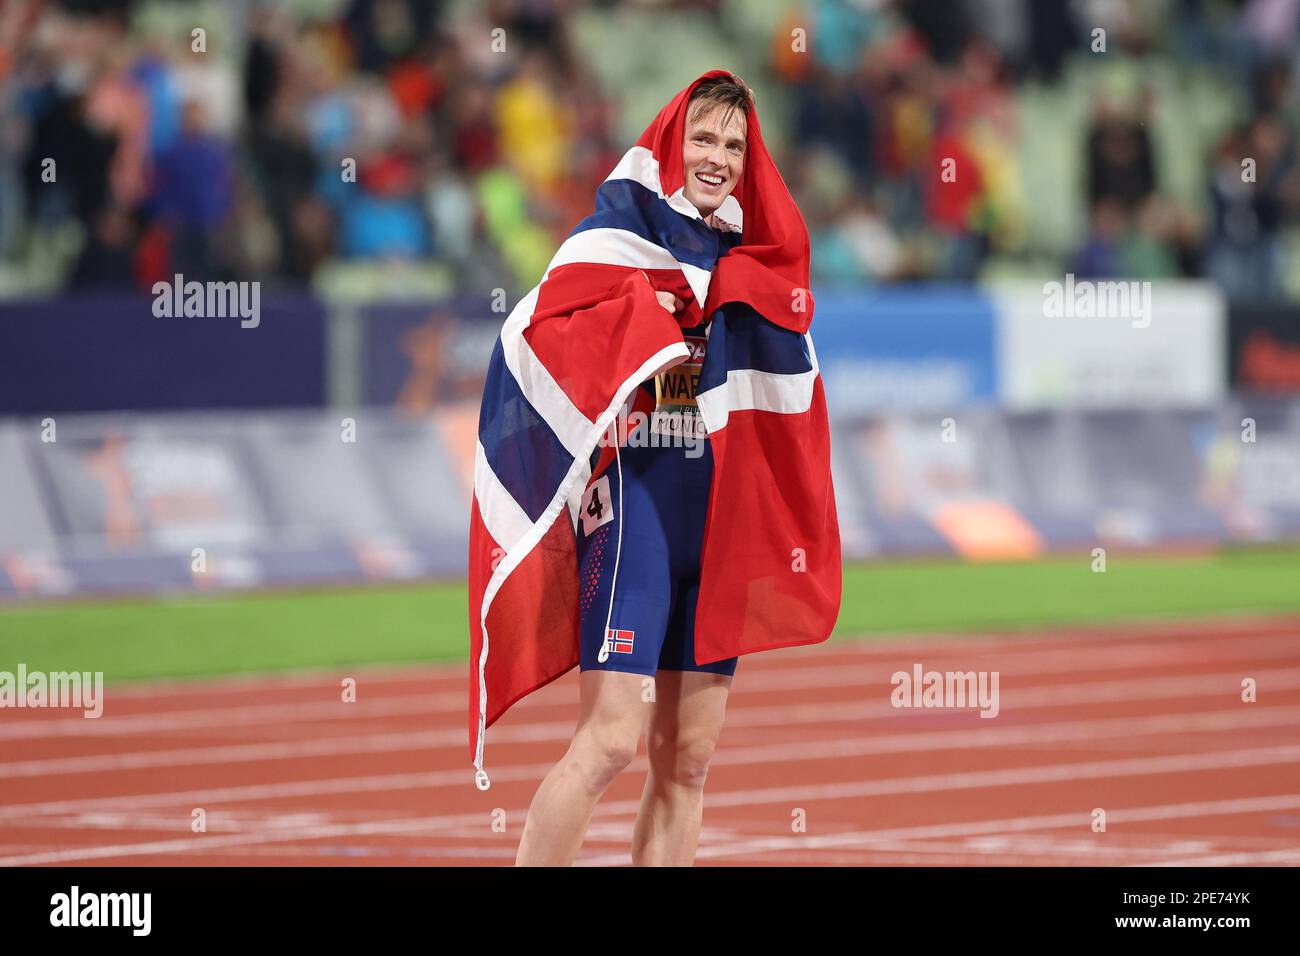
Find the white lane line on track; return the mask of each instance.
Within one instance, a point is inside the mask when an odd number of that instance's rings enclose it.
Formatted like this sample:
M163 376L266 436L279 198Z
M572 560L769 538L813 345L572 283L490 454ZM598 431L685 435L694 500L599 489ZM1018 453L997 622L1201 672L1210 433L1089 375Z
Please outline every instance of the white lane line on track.
M1300 847L1262 852L1229 852L1173 861L1162 861L1143 864L1144 866L1179 867L1216 867L1239 866L1257 864L1300 864Z
M114 715L107 711L104 717L90 721L81 716L0 724L0 739L27 740L58 737L97 738L145 734L174 733L245 726L264 726L298 725L317 721L382 719L397 716L423 715L427 717L440 710L451 712L451 700L440 700L437 695L409 692L398 695L389 694L377 699L361 699L355 704L343 703L335 693L333 701L244 705L161 713ZM455 694L455 710L465 710L465 694Z
M1261 616L1256 612L1244 611L1182 619L1133 620L1065 625L1048 629L996 630L974 633L950 632L909 633L879 632L856 636L837 635L836 640L816 645L788 648L753 658L760 666L832 653L864 658L897 656L901 647L929 653L960 652L1007 648L1025 652L1039 646L1059 651L1058 644L1091 645L1182 642L1204 635L1213 641L1226 638L1235 644L1251 638L1300 635L1300 614L1284 613ZM330 668L301 669L273 674L235 674L218 678L220 686L213 687L213 678L170 678L114 684L120 695L149 698L171 696L189 699L209 693L223 695L233 690L258 692L277 687L297 688L318 686L336 690L340 674L398 683L446 680L459 686L465 679L465 662L395 664L341 665ZM1245 638L1231 636L1239 631Z
M1063 684L1021 686L1014 681L1003 681L1000 690L1002 715L1030 709L1073 705L1204 697L1208 700L1239 700L1241 670L1194 675L1077 681ZM893 686L886 684L877 687L879 699L864 703L839 701L778 706L763 704L746 706L748 698L743 689L735 692L729 703L728 726L761 726L798 718L819 707L848 719L901 716L910 711L896 709L888 702ZM1273 669L1250 669L1260 688L1267 687L1277 690L1290 690L1300 687L1300 667ZM770 722L763 719L763 711L781 711L780 720ZM914 711L910 714L920 717L923 713L938 714L944 711ZM731 702L739 702L737 711L730 710Z
M835 783L786 786L759 790L715 793L709 796L709 807L744 806L755 802L796 804L811 800L839 800L894 795L1031 785L1084 780L1189 773L1238 767L1271 766L1300 761L1300 745L1239 750L1053 764L991 770L965 771L911 777Z
M209 694L223 695L233 692L262 692L268 689L287 689L328 688L337 691L342 674L382 684L424 683L450 677L453 670L463 678L465 665L452 663L438 664L414 663L403 665L381 664L352 665L342 664L332 668L309 668L270 673L227 674L218 677L168 678L153 680L134 680L110 684L122 697L151 699L160 698L178 698L189 700Z
M432 817L392 821L314 826L290 830L224 835L209 834L202 837L188 837L134 844L112 845L58 850L0 858L0 866L42 865L80 860L102 860L145 855L159 855L247 845L260 845L343 836L409 834L438 831L442 817ZM487 815L481 813L473 816L481 823Z
M1064 866L1076 868L1099 867L1181 866L1181 863L1152 863L1130 862L1100 854L1092 858L1082 858L1075 856L1056 856L1047 849L1040 854L982 854L956 850L946 853L927 852L913 853L894 850L879 850L873 847L859 850L819 850L802 852L785 850L779 856L748 862L752 865L772 867L782 866L921 867L1018 867ZM1255 854L1237 854L1243 865L1269 863ZM744 864L743 858L736 862L724 862L720 865L735 866ZM709 865L706 859L701 865Z
M459 749L465 746L464 728L330 736L267 742L45 758L0 763L0 775L11 778L223 763L239 763L346 754L381 753L429 749ZM1009 716L1034 708L1051 708L1083 703L1113 703L1187 697L1229 698L1240 675L1231 673L1184 677L1094 681L1067 685L1018 689L1013 686L1001 691L1001 715ZM878 688L874 699L863 702L803 704L783 706L747 705L742 696L728 712L727 725L735 728L783 726L802 723L819 724L876 719L909 721L910 727L898 725L900 732L916 732L927 717L948 713L944 711L913 712L894 708L889 701L889 686ZM574 731L573 720L544 723L509 724L494 730L494 744L568 740ZM1272 690L1300 688L1300 668L1254 672L1259 687ZM972 721L993 723L970 713Z
M26 820L35 816L79 813L92 811L175 805L189 807L245 802L360 793L428 789L446 785L438 773L425 771L352 777L336 777L272 783L86 798L6 806L0 807L0 820ZM462 772L460 778L464 784L468 777Z
M832 686L887 680L897 662L931 655L935 669L1034 669L1027 675L1120 670L1160 663L1185 664L1201 643L1215 652L1216 663L1239 659L1240 655L1295 650L1300 633L1299 625L1296 634L1278 638L1270 634L1225 641L1208 637L1180 643L1179 647L1128 640L1123 647L1036 648L1010 644L967 646L954 642L951 656L961 660L947 661L925 646L907 645L876 649L869 641L845 642L808 649L785 649L747 662L740 689L758 690ZM314 671L271 677L229 677L197 681L191 684L109 685L110 698L163 701L180 695L192 699L213 696L230 697L244 693L272 696L283 687L318 690L329 702L323 705L306 700L270 705L230 703L222 707L161 710L120 715L124 727L138 727L137 732L169 729L173 722L202 721L207 714L212 726L222 726L223 718L240 709L267 707L265 720L293 720L300 707L326 720L334 711L323 709L338 701L338 673L358 674L364 698L368 682L377 678L379 683L428 684L425 688L384 695L381 699L425 695L435 712L457 713L466 707L463 667L446 674L428 667L406 673L383 670L373 676L364 669L343 667L326 677ZM107 722L54 717L0 727L0 739L11 736L110 733ZM553 702L532 694L515 707L553 706ZM874 647L871 652L845 654L854 642ZM846 657L853 663L823 665L827 656ZM150 716L159 720L154 726L143 722ZM451 684L455 690L438 689L440 684ZM812 666L795 663L813 660ZM44 729L44 724L64 726Z
M1195 714L1167 715L1145 718L1119 717L1088 721L1068 720L1029 725L868 735L747 747L722 746L712 759L715 767L827 759L881 754L980 749L1120 738L1138 739L1163 735L1300 726L1300 707L1242 708ZM193 790L170 795L148 794L0 807L0 821L55 814L175 803L199 804L312 795L321 792L363 792L367 790L456 788L465 786L466 777L460 769L433 772L248 786L213 791ZM550 763L507 765L496 770L498 781L536 780L549 770ZM629 766L627 773L645 772L646 759L643 753Z
M319 702L260 704L115 716L110 713L95 721L77 716L18 721L0 725L0 739L29 740L66 737L99 738L239 727L294 727L308 722L380 719L395 717L446 714L460 717L467 701L463 693L430 695L411 692L347 704L337 699ZM844 666L747 675L746 682L737 684L732 695L731 711L764 706L749 703L757 693L818 688L886 685L897 668L856 669ZM1025 702L1044 701L1058 685L1034 688L1034 695L1018 698ZM515 706L517 712L540 706L554 706L554 700L529 698ZM1153 680L1197 680L1220 675L1226 680L1238 678L1241 674L1218 672L1213 675L1192 675L1182 678L1158 678ZM1270 670L1261 673L1286 681L1300 672L1300 668ZM1044 671L1025 675L1003 670L1003 677L1029 681ZM493 730L493 741L509 740L498 735L511 733L509 726ZM1096 685L1124 685L1124 681L1107 680L1085 682ZM459 718L457 723L455 747L464 743ZM944 668L941 662L924 662L927 670ZM1078 667L1061 667L1059 672L1076 672ZM1111 700L1104 693L1091 699ZM1131 678L1127 680L1146 682L1152 678ZM1273 684L1284 689L1299 684ZM1108 669L1099 667L1090 669L1094 674ZM974 664L960 670L979 670Z
M299 831L188 838L144 843L47 851L0 858L0 865L31 865L217 849L222 847L262 845L340 836L408 834L474 822L482 823L483 813L455 816L303 828ZM1081 813L1072 813L840 833L826 836L767 837L721 846L701 847L699 856L705 859L789 850L862 846L898 839L937 838L1064 828L1080 826ZM1268 812L1300 808L1300 794L1175 804L1113 810L1108 818L1114 824ZM629 862L626 852L579 860L579 865L619 864ZM627 800L627 810L635 806Z
M1043 863L1065 861L1065 865L1131 865L1135 862L1176 859L1191 855L1185 845L1192 841L1181 841L1149 846L1118 844L1095 835L1090 839L1059 840L1046 836L1025 835L1012 839L1001 837L971 837L958 842L909 839L883 840L861 849L858 853L899 854L921 857L960 854L985 863L990 858L1014 857ZM1202 853L1213 847L1206 841L1195 841ZM825 848L814 852L829 853L845 852L834 848Z
M1186 755L1039 766L1001 770L964 772L881 780L877 779L825 784L711 792L707 801L711 809L783 803L802 806L814 801L1017 786L1078 780L1173 774L1255 766L1268 766L1300 759L1300 745ZM37 864L179 852L252 843L274 843L348 834L430 831L486 821L487 813L473 814L282 830L226 836L211 835L145 843L68 849L0 858L0 866ZM601 818L636 812L639 799L598 804L592 817ZM1087 826L1090 809L1082 806L1076 813L1055 815L1058 826ZM1293 801L1300 807L1300 794L1279 798L1249 798L1235 802L1242 805L1255 801ZM508 810L508 818L522 819L525 809ZM1129 819L1110 814L1107 820L1114 823Z
M700 846L696 859L717 859L762 853L827 848L870 847L879 842L900 839L929 839L1087 827L1088 811L1082 808L1076 813L1046 815L854 831L834 834L762 837L721 846ZM1136 823L1261 813L1300 809L1300 793L1274 796L1238 798L1132 808L1117 808L1108 812L1107 821L1111 829ZM628 853L580 859L578 865L617 865L631 863Z
M366 789L377 790L389 790L398 779L411 781L413 786L421 786L415 780L431 781L434 774L412 774L408 775L389 775L383 778L368 778L375 786L360 785L357 781L341 780L319 781L304 781L299 784L277 784L240 788L227 788L233 798L238 790L246 797L252 798L255 791L260 791L267 799L275 793L285 796L294 795L289 791L297 787L297 795L308 796L332 791L335 784L339 785L336 792L355 792ZM141 798L133 796L105 799L121 801L125 805L130 805ZM87 801L65 801L64 805L79 803L100 804L100 798ZM198 796L212 796L213 790L191 791ZM898 656L898 648L887 648L890 656ZM477 822L482 815L468 815ZM1062 703L1058 694L1055 702ZM1166 685L1166 690L1173 689ZM630 812L625 807L623 812Z
M712 760L714 766L898 753L995 748L1120 738L1139 738L1262 728L1273 726L1300 732L1300 706L1252 710L1240 709L1139 718L1124 717L1082 721L1074 720L1028 725L890 734L743 747L720 748Z
M998 670L1004 680L1012 678L1032 684L1036 678L1067 674L1101 674L1111 671L1142 670L1157 672L1193 664L1212 664L1221 671L1226 666L1245 668L1262 663L1258 658L1218 655L1216 659L1186 656L1174 658L1164 654L1153 654L1138 648L1109 649L1106 660L1100 662L1095 655L1078 655L1071 652L1035 653L1033 661L1017 661L1010 655L967 655L947 660L908 654L869 668L844 665L742 674L737 672L735 692L740 693L885 683L900 669L910 672L913 663L921 662L925 670L952 671ZM1295 661L1300 641L1298 637L1278 640L1262 651L1266 653L1277 652L1290 663Z

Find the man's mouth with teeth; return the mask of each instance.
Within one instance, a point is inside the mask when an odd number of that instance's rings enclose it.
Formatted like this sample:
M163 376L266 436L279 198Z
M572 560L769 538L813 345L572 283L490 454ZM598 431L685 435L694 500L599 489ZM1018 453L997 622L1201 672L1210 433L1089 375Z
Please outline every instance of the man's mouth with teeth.
M724 177L712 174L701 172L696 172L697 179L710 186L719 186L725 181Z

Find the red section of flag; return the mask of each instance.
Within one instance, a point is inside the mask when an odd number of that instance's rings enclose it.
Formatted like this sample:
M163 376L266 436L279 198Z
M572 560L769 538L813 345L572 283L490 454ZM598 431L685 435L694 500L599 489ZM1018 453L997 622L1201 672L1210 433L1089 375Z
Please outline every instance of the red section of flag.
M773 414L749 410L731 412L727 427L710 437L715 465L702 557L701 582L695 626L697 664L709 663L760 650L823 642L836 623L841 597L841 551L830 465L830 439L822 380L816 380L811 407L802 414Z
M486 726L491 726L513 703L578 665L578 583L574 530L567 520L556 521L503 584L493 600L486 622L490 649L485 672L487 691ZM477 743L478 667L485 634L478 625L483 585L491 577L493 562L501 558L501 552L483 526L476 503L472 512L470 582L471 692L469 719L472 742Z
M681 342L680 326L655 298L656 289L666 283L653 280L645 270L573 262L554 269L540 287L537 306L523 335L530 347L573 405L593 423L608 408L612 384L620 382L668 344Z

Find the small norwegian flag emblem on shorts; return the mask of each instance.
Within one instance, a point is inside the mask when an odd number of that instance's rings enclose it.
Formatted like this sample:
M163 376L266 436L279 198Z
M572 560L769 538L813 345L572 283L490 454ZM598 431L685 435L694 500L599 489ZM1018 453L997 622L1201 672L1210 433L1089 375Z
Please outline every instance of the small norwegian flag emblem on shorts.
M611 653L633 654L634 636L635 632L631 630L623 630L608 628L606 636L606 641Z

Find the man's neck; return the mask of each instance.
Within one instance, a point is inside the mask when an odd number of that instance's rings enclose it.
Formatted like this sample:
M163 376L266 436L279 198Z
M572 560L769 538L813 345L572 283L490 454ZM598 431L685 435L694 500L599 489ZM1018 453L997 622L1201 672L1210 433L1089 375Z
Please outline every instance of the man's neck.
M711 228L720 231L727 231L727 227L716 218L716 211L703 218L703 221Z

